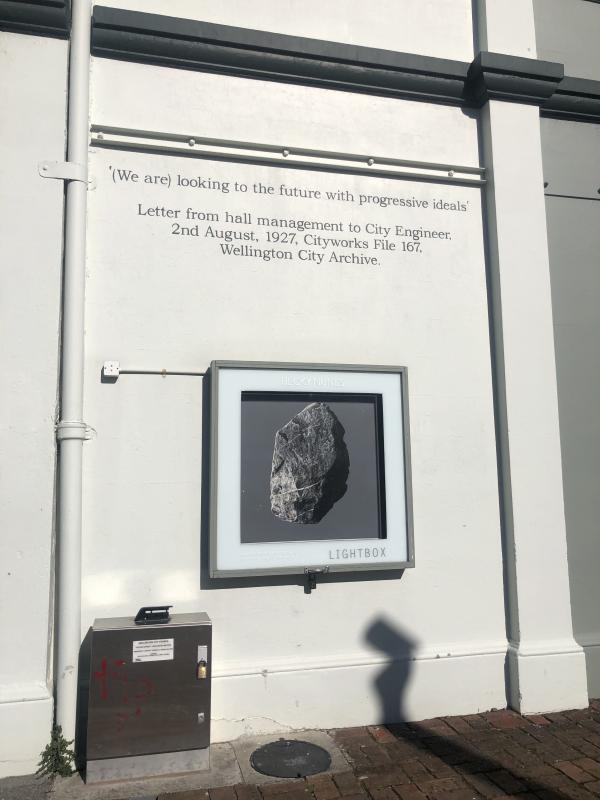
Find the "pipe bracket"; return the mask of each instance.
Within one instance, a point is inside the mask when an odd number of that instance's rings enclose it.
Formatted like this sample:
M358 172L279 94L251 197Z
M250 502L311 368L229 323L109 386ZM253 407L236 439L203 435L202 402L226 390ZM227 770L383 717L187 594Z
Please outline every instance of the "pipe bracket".
M76 162L41 161L38 165L38 171L40 176L44 178L50 178L67 181L76 181L88 184L88 179L87 170L85 166Z
M81 421L75 421L61 420L56 425L56 436L58 441L69 439L77 439L83 441L89 440L95 437L96 433L95 429Z
M102 367L102 377L107 380L116 381L120 374L120 362L116 360L111 360L109 361L105 361Z

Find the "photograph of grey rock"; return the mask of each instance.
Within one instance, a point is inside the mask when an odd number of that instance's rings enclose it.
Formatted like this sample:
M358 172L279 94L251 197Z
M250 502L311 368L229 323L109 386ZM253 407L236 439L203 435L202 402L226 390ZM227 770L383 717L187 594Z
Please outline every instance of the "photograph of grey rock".
M276 517L291 523L310 524L318 523L323 517L346 492L349 469L349 455L344 439L344 428L326 403L314 402L307 406L276 432L271 473L270 488L271 510Z
M314 392L243 392L241 414L241 542L246 543L385 538L385 499L381 395Z

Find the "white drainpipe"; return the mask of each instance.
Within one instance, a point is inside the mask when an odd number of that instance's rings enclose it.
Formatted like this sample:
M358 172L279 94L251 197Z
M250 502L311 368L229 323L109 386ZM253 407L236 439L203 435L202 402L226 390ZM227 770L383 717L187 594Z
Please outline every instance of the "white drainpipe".
M85 180L67 180L66 192L63 298L60 420L57 426L58 458L57 597L57 670L56 685L57 697L56 720L68 740L74 738L76 718L78 657L81 640L81 597L82 447L87 429L83 421L84 317L87 184ZM79 165L83 175L87 176L89 116L89 80L91 13L90 0L73 0L69 66L68 120L68 162Z

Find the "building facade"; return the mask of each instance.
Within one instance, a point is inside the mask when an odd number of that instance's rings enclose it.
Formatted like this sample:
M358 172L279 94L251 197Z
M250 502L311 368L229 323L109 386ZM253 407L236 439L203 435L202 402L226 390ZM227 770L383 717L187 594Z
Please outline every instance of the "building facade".
M0 657L0 743L3 775L33 772L55 717L70 737L85 723L88 630L96 617L132 616L140 606L169 602L177 612L206 611L214 623L212 740L305 728L327 728L510 708L532 713L580 707L600 694L598 607L600 432L598 221L600 212L600 3L589 0L381 0L374 5L346 2L116 0L110 5L0 1L3 341L9 344L2 417L2 651ZM304 574L213 578L209 562L209 365L216 359L255 362L404 366L408 379L414 568L318 574L316 591L304 592Z

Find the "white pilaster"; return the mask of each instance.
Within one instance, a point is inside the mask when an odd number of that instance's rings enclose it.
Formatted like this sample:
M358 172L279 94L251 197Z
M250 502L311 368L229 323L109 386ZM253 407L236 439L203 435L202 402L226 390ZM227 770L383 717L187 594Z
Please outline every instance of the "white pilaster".
M538 107L492 100L483 107L481 116L484 163L488 170L487 203L490 281L493 313L497 408L502 471L509 641L509 704L524 714L586 706L588 701L584 652L573 640L565 526L550 283Z
M477 26L476 36L478 41L478 49L496 53L528 58L536 58L536 49L533 4L532 0L476 0Z

